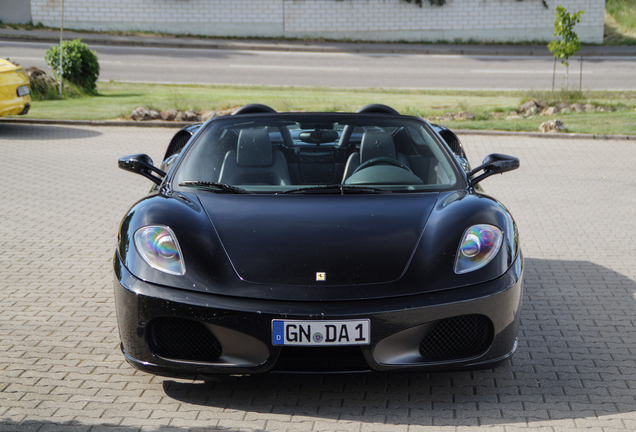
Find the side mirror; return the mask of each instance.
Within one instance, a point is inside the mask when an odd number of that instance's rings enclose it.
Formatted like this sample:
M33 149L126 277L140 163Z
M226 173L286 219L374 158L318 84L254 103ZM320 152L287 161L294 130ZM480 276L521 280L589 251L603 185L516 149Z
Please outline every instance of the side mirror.
M145 154L137 154L123 157L118 160L118 167L124 170L132 172L136 174L139 174L149 179L158 185L162 182L167 173L155 167L151 158ZM152 174L154 171L159 177Z
M490 154L484 159L482 164L471 171L467 173L470 184L473 186L488 177L494 174L500 174L505 172L514 170L519 168L520 162L518 158L511 156L500 154ZM471 179L475 174L483 170L483 174Z

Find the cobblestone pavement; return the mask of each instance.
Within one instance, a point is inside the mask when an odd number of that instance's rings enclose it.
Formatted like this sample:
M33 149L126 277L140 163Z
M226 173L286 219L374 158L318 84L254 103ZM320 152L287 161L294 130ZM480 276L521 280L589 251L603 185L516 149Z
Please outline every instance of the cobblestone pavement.
M0 124L2 160L0 277L0 431L204 431L464 431L484 428L489 431L539 430L560 432L572 429L589 431L636 430L636 302L635 216L636 212L635 143L626 141L564 140L521 137L461 136L474 164L493 151L520 156L522 169L486 180L483 185L508 206L518 221L526 259L526 279L519 348L513 360L494 370L460 373L303 376L277 375L225 379L207 383L159 378L133 371L119 351L112 288L111 262L118 223L128 207L151 187L146 179L116 169L118 156L145 151L158 161L174 129L18 125Z

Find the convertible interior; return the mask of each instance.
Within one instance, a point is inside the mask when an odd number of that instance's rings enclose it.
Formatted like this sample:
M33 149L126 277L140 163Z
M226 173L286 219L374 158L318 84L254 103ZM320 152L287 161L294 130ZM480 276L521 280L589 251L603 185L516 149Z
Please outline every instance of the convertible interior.
M222 121L202 133L177 173L177 182L192 181L226 184L243 187L274 186L276 191L285 186L355 185L374 186L452 186L456 180L456 174L449 161L451 155L422 123L398 116L394 119L380 116L332 118L328 116L318 117L254 116L239 122Z

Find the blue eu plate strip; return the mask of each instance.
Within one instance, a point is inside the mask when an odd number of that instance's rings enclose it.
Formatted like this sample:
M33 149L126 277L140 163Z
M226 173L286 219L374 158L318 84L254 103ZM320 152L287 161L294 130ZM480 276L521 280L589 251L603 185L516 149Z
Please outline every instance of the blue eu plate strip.
M282 321L274 320L272 323L272 341L274 345L283 345L284 343L284 322Z

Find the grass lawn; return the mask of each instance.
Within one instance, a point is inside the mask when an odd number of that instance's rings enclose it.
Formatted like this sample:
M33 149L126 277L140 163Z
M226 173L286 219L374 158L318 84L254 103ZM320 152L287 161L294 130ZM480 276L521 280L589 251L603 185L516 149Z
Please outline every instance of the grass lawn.
M487 110L517 106L520 95L509 92L479 92L425 91L370 89L355 90L305 87L231 86L193 85L134 84L107 82L98 82L98 96L63 100L35 101L28 117L39 118L89 119L101 120L126 117L135 108L141 106L162 110L177 108L183 111L190 109L200 111L222 109L257 102L267 104L280 111L306 110L311 111L354 111L367 104L380 102L394 107L402 113L428 115L443 114L450 111L477 106Z
M140 106L162 110L177 108L183 111L190 109L200 111L221 109L253 103L264 103L279 111L354 111L369 103L381 103L389 105L404 114L416 115L416 112L432 121L458 129L469 129L523 131L538 131L542 122L557 118L564 122L569 132L604 134L625 134L636 135L636 92L575 92L566 94L549 92L457 91L448 90L428 91L369 89L341 89L297 87L239 86L137 84L109 82L98 82L98 96L61 100L34 101L27 117L47 119L102 120L125 118L135 108ZM570 113L510 120L505 119L524 101L532 98L553 103L560 101L590 103L612 109L612 112ZM460 111L466 111L475 114L475 120L453 121L442 121L433 117Z
M605 13L605 27L604 42L607 44L628 45L632 45L636 44L636 0L606 0Z
M503 120L484 120L443 122L442 124L452 129L520 131L538 132L540 124L551 119L560 119L565 125L568 133L581 133L603 135L636 135L636 111L632 110L613 112L583 113L567 113L555 115L549 117L541 116L525 119Z

